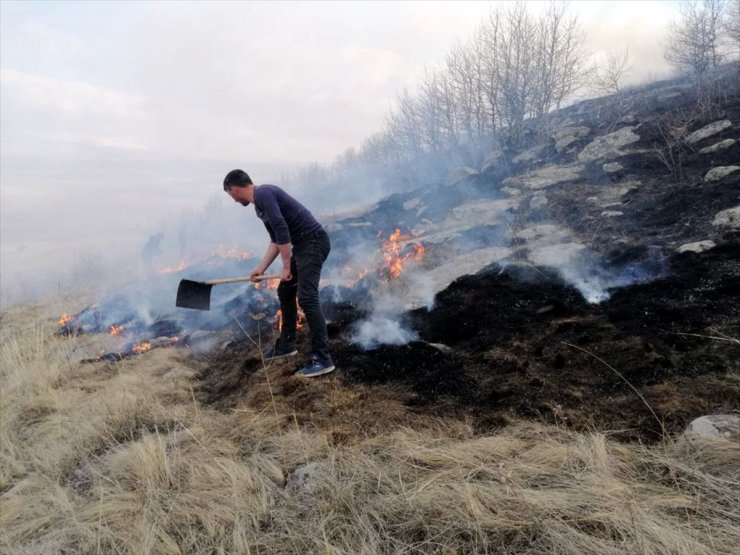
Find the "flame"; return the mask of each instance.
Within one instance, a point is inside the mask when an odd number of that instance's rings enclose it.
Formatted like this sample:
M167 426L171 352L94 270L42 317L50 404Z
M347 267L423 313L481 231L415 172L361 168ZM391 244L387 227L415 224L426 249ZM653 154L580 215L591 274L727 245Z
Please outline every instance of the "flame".
M296 330L299 331L303 330L305 327L305 314L299 306L298 311L298 316L296 326ZM283 321L282 310L278 309L272 320L276 323L278 332L281 332L283 327Z
M383 262L390 278L395 279L401 275L404 265L410 260L417 262L421 261L425 253L425 247L419 243L409 243L414 238L402 234L398 227L383 244ZM410 250L406 249L410 246Z
M240 260L246 260L253 257L253 252L246 250L242 251L236 246L227 246L223 244L219 244L210 252L210 258L224 258ZM218 260L210 260L208 264L212 265L221 262Z
M183 270L187 268L188 264L185 259L181 259L181 260L177 266L170 266L160 269L158 273L162 274L175 273Z
M61 327L66 325L68 322L72 320L72 316L66 313L63 313L60 317L58 321L58 325Z
M118 336L122 333L124 329L124 325L116 325L114 324L109 327L109 333L114 336Z
M135 345L131 351L135 354L141 354L145 352L146 352L152 348L152 347L151 343L146 342Z

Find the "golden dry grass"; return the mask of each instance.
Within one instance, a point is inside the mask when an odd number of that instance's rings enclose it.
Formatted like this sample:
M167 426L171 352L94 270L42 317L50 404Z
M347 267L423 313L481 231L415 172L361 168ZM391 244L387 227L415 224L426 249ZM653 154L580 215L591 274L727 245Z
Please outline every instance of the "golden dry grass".
M451 419L430 420L422 427L400 427L396 419L373 435L335 447L330 438L331 430L267 410L216 411L195 402L193 376L164 377L170 369L183 363L175 351L159 350L119 363L81 365L70 362L72 340L53 339L53 322L35 310L4 314L1 352L2 409L0 415L0 547L7 553L537 553L668 553L672 554L737 553L740 542L740 444L725 440L695 442L669 441L653 447L615 443L602 433L585 434L528 422L515 423L492 435L475 434L467 423ZM307 463L314 474L299 484L290 474ZM28 314L35 314L35 325L28 325Z

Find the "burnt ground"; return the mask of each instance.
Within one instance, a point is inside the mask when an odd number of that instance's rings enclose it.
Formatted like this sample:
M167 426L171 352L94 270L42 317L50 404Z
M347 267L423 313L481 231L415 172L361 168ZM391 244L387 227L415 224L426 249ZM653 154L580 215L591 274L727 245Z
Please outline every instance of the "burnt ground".
M441 183L388 197L366 214L345 219L332 235L332 257L338 265L350 259L352 246L378 229L387 235L394 228L412 229L420 216L402 205L418 196L427 207L424 218L441 223L452 207L475 198L499 198L503 178L550 163L574 163L579 147L623 125L635 125L641 140L616 159L625 169L607 175L601 159L587 163L581 178L547 187L547 207L535 211L524 201L512 218L523 225L554 222L567 227L576 239L597 253L605 270L643 269L649 282L613 290L610 300L592 305L549 269L519 264L485 269L477 274L461 277L437 295L433 310L419 309L402 316L419 337L407 345L364 350L349 341L354 325L368 313L368 295L360 291L343 291L348 301L337 305L330 294L322 295L337 372L315 380L294 379L295 361L263 367L256 348L244 337L220 352L195 360L201 371L198 398L205 403L227 411L245 407L284 414L289 419L331 430L334 441L348 441L395 425L422 424L444 416L468 419L484 433L514 418L532 418L580 429L608 430L620 439L655 441L665 432L678 433L698 415L740 411L740 233L711 225L715 213L740 204L737 176L714 183L703 182L709 168L737 164L740 147L740 98L735 80L711 110L695 115L695 99L686 87L670 88L667 102L649 88L617 103L607 100L590 101L562 111L572 125L585 125L592 130L573 151L557 154L551 137L546 156L529 168L503 164L451 188ZM695 145L665 140L665 127L684 122L688 133L720 119L732 120L732 127ZM621 217L604 217L604 205L591 201L610 187L635 182L636 188L617 201ZM679 245L711 238L718 246L702 253L675 254ZM722 139L736 139L734 146L708 155L698 150ZM502 236L486 227L476 239L483 247L490 236ZM669 168L661 159L669 155L677 162ZM309 351L304 335L301 352Z
M330 325L332 347L338 371L322 379L308 380L291 377L297 362L274 364L264 372L256 349L241 341L220 353L201 360L200 401L228 410L242 406L290 414L297 420L336 428L336 440L343 441L358 433L367 434L390 424L404 424L428 416L453 416L468 418L482 431L504 424L512 417L525 417L583 429L609 430L622 439L656 440L664 432L680 432L690 420L703 414L740 410L740 258L740 242L732 242L705 252L676 255L670 262L670 277L617 290L607 302L596 305L586 303L578 292L546 269L513 265L503 269L490 267L476 275L461 277L438 295L433 310L420 309L405 315L420 339L406 345L364 350L346 340L352 328L354 306L328 307L343 316Z

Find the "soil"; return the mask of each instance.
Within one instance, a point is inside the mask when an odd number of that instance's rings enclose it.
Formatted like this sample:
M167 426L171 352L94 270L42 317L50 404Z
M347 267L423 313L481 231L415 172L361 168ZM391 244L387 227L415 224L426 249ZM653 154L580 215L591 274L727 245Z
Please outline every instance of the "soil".
M731 119L734 127L711 139L676 153L681 165L670 168L659 161L659 151L668 147L660 132L668 114L686 114L694 99L682 93L670 106L656 104L653 97L630 105L630 114L619 110L593 121L601 108L575 107L568 112L572 125L585 125L602 135L622 117L639 125L640 142L618 161L626 167L618 176L604 173L601 161L589 164L584 179L547 188L548 208L533 213L525 202L513 220L527 224L554 222L566 227L612 271L642 272L633 285L612 290L609 300L592 305L550 269L515 263L505 267L491 266L474 275L462 276L436 296L434 307L405 313L402 317L419 338L405 345L363 350L349 340L355 324L370 312L369 296L364 289L322 291L322 305L327 316L336 372L313 381L292 377L300 361L280 362L266 367L246 338L212 355L200 357L200 401L224 410L256 409L275 412L331 430L337 442L351 441L390 426L429 422L438 417L466 418L484 433L517 418L532 418L578 429L598 429L624 440L654 441L682 430L692 419L705 414L740 411L740 232L717 229L710 223L717 212L740 204L740 192L736 179L706 184L702 178L711 167L736 164L740 145L740 103L736 94L719 100L715 111L691 122L689 132L720 119ZM396 227L410 229L417 224L415 211L402 210L403 203L418 196L428 208L423 217L440 223L452 207L475 198L498 198L503 172L477 176L453 188L440 184L388 197L364 215L345 220L340 230L332 234L332 256L337 265L351 259L352 246L377 230L386 234ZM640 185L620 200L621 217L602 217L604 207L588 200L610 186L633 180ZM703 253L676 254L679 245L711 238L718 246ZM726 137L739 140L733 147L708 156L697 149ZM482 229L472 242L485 247L486 236L502 236ZM307 336L302 334L300 352L308 352ZM556 162L569 163L576 154L563 155Z
M346 340L352 328L351 313L364 314L363 310L344 304L341 322L332 324L332 351L338 370L328 377L312 381L291 376L299 362L272 364L265 373L255 347L235 346L199 361L202 368L199 396L203 402L227 409L244 405L269 410L275 400L297 419L336 426L342 439L368 433L389 422L404 423L420 415L468 417L482 431L503 424L512 416L536 419L584 429L610 430L619 438L655 441L665 433L679 432L694 418L706 413L740 411L740 344L735 338L740 337L740 259L740 243L730 243L703 253L676 255L671 261L670 275L664 279L616 290L607 302L588 305L578 292L546 269L513 265L503 269L492 267L476 275L461 277L438 296L433 310L415 310L407 316L420 339L405 345L364 350Z

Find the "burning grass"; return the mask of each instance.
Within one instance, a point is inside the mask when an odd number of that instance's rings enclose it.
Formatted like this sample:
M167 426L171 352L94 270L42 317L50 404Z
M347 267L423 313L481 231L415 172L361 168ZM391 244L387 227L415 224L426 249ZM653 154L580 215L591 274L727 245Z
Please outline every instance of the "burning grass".
M195 371L178 351L158 349L124 361L82 365L70 362L69 349L79 338L54 338L55 321L23 328L4 313L3 325L15 326L16 333L4 336L1 352L2 410L0 429L0 542L11 553L108 552L424 553L428 552L617 553L732 553L740 541L735 499L740 495L740 446L735 441L715 440L689 443L668 438L653 446L619 443L596 431L582 433L522 420L482 433L463 418L432 416L402 405L391 386L345 385L337 379L309 382L285 376L285 368L276 365L255 371L249 379L261 384L219 409L201 404ZM233 357L243 368L206 365L200 371L231 373L234 381L245 381L244 358L255 359L253 350L243 350Z

